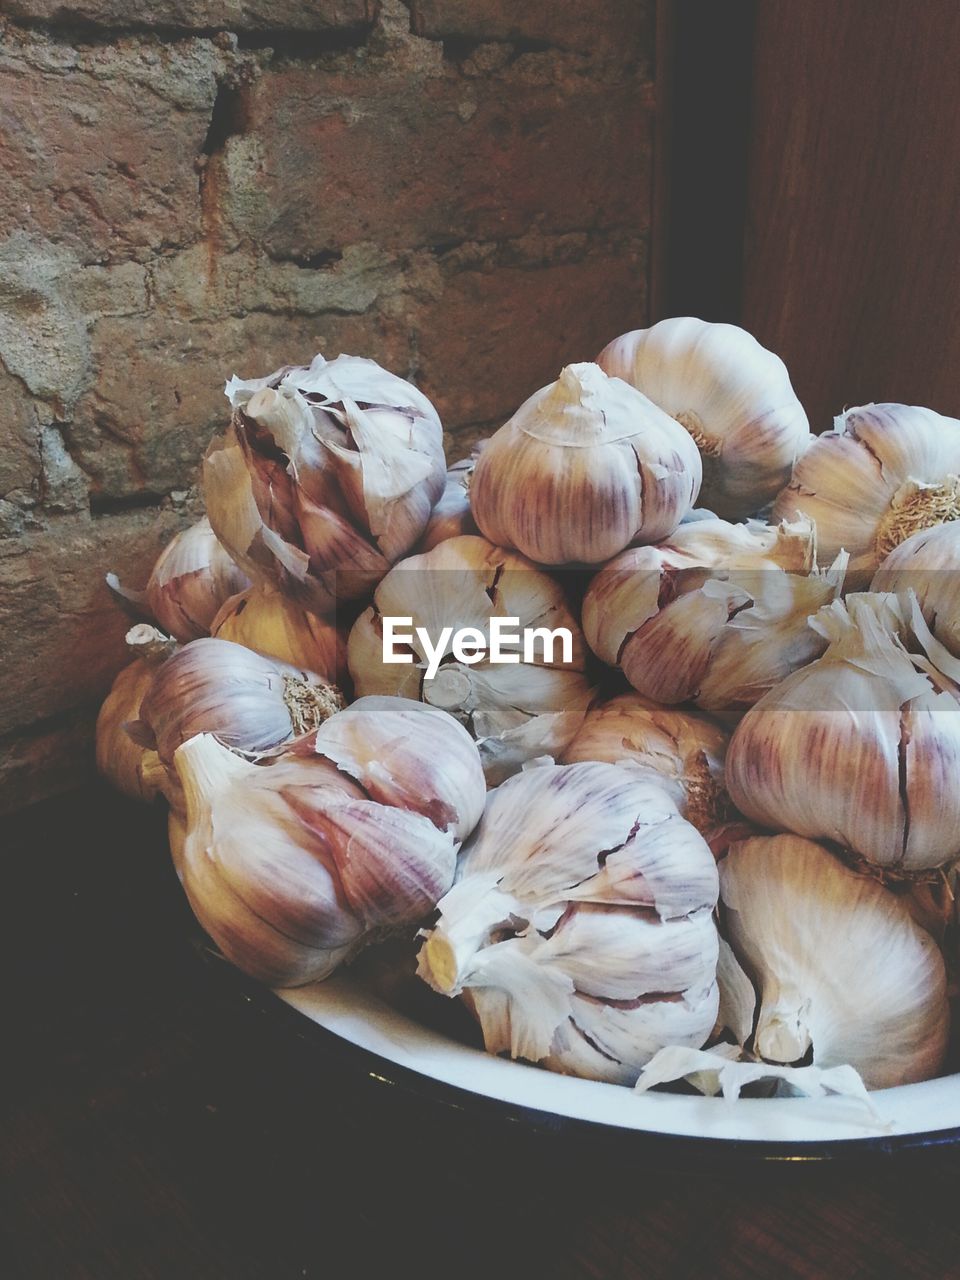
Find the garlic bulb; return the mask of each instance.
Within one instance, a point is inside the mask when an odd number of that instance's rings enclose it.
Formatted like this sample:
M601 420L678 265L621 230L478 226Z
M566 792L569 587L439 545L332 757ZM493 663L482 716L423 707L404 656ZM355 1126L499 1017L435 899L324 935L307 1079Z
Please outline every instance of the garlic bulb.
M190 528L177 535L160 554L147 583L146 596L151 613L161 627L183 643L209 634L211 622L224 601L250 584L249 580L233 561L215 536L208 519L205 517Z
M161 761L170 767L177 747L198 733L212 733L229 746L251 753L267 752L312 729L343 705L338 690L316 675L260 655L240 645L222 639L204 638L186 645L159 667L140 705L140 737L156 749Z
M668 789L682 816L705 835L727 820L733 810L724 784L724 760L728 738L727 732L706 716L662 706L636 693L626 693L590 709L580 730L561 756L564 764L587 761L628 762Z
M418 552L427 552L440 543L451 538L466 535L476 535L478 531L470 506L469 490L476 459L476 453L473 457L460 461L448 469L445 489L431 514L423 534L416 548Z
M851 1065L870 1088L884 1088L932 1078L943 1065L949 1022L944 961L933 939L915 924L904 904L874 879L852 872L816 843L790 835L752 839L733 847L719 867L725 931L737 957L757 987L759 1000L754 1037L755 1053L768 1061L793 1064L811 1052L814 1066Z
M862 593L824 607L811 621L811 626L830 643L823 656L777 685L749 710L732 735L726 759L727 786L734 803L748 818L771 828L834 841L884 869L910 874L940 866L960 856L960 734L960 686L942 670L951 658L939 654L932 636L923 641L931 657L909 654L900 638L910 620L916 633L924 622L911 598Z
M183 643L209 634L211 622L224 601L249 586L249 580L232 560L213 532L208 519L204 518L177 534L160 553L144 591L134 591L123 587L115 574L107 574L107 585L123 607L135 617L151 616L166 633Z
M806 413L795 395L784 362L744 330L730 324L710 323L689 316L664 319L647 330L634 330L610 342L596 360L608 374L627 381L685 427L695 441L703 458L702 504L731 521L757 512L771 501L789 479L794 463L811 441Z
M487 1050L539 1063L553 1070L618 1083L633 1083L645 1062L665 1043L701 1045L710 1033L717 1013L717 935L711 912L717 896L717 868L700 834L682 818L664 789L621 765L583 763L567 766L541 765L519 773L490 793L479 829L461 851L454 886L440 902L438 924L426 933L417 971L437 992L464 998L481 1024Z
M322 617L303 608L280 592L266 585L258 584L226 601L212 622L210 630L214 637L240 644L267 656L276 658L295 667L313 672L330 682L339 684L346 673L346 629L333 618Z
M594 363L567 365L556 382L538 391L488 440L476 463L470 490L472 513L482 533L494 543L515 548L540 564L603 563L632 542L655 542L670 535L697 498L702 474L700 456L689 435L638 391L617 378L610 378Z
M363 598L396 560L418 540L445 485L441 424L430 402L414 387L368 360L343 355L328 363L319 355L308 368L285 368L266 378L227 383L227 394L234 411L229 432L210 446L204 464L204 489L210 520L220 539L253 578L274 584L312 612L331 613L338 600Z
M839 557L829 573L814 568L813 530L803 521L774 528L755 522L734 526L716 518L683 525L661 546L629 549L605 566L592 580L583 602L582 621L587 642L601 659L620 668L636 690L660 703L672 704L689 701L731 722L783 677L812 660L826 648L823 639L806 625L808 616L840 593L846 557Z
M935 637L956 657L960 657L960 519L914 533L888 554L871 582L871 591L897 593L912 589L918 599L924 615Z
M165 771L156 752L138 745L125 730L125 723L138 720L142 700L152 682L157 667L144 659L137 659L121 670L101 708L96 722L96 761L99 772L118 790L130 798L151 802L163 791Z
M585 673L586 653L580 630L565 601L560 585L524 558L478 537L463 536L442 541L429 553L410 557L393 568L377 587L373 604L355 623L348 641L348 663L357 694L395 694L443 708L465 725L478 742L489 782L501 781L530 758L559 753L581 725L593 691ZM528 656L517 643L504 646L517 653L517 662L492 661L491 630L493 618L517 619L508 631L519 638L531 628L566 629L571 639L567 656L560 641L537 642ZM395 634L409 637L407 663L384 661L384 618L412 620ZM462 649L462 661L455 650L458 631L473 627L483 642L478 660Z
M323 722L313 738L313 749L358 783L371 799L426 816L441 830L450 830L460 842L472 832L484 809L486 786L476 745L458 721L440 709L392 697L360 697L348 707Z
M940 415L929 409L895 404L871 404L846 411L835 419L834 429L819 436L797 462L790 483L777 498L773 511L774 519L793 519L803 514L815 521L820 552L828 559L844 549L849 553L852 582L862 587L891 550L915 532L960 517L960 421Z
M268 767L244 761L207 734L185 741L174 758L186 799L186 834L179 851L181 880L197 919L230 961L250 975L273 985L290 986L324 978L376 932L423 919L452 882L458 844L453 833L438 827L422 814L376 802L354 781L324 758L298 755L283 757Z

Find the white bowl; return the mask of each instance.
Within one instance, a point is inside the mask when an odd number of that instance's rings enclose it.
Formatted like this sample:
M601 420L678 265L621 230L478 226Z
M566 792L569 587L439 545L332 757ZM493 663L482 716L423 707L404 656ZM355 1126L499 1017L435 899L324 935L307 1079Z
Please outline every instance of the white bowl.
M759 1144L784 1156L787 1147L795 1148L794 1160L876 1145L888 1150L903 1146L960 1141L960 1075L871 1093L877 1116L872 1116L861 1103L841 1097L748 1099L731 1102L724 1099L651 1092L641 1094L620 1086L577 1079L487 1055L417 1023L388 1006L352 974L343 974L318 984L276 992L288 1006L356 1048L373 1055L368 1074L397 1083L384 1065L420 1076L424 1084L431 1082L502 1103L506 1109L537 1113L553 1128L557 1118L634 1133Z

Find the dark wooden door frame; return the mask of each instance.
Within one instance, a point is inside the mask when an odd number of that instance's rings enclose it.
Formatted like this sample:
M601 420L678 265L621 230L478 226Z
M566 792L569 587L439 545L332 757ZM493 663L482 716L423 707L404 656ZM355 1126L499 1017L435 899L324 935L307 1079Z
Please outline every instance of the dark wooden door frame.
M650 276L650 322L669 315L692 314L708 320L738 322L741 312L750 128L755 0L656 0L656 120Z

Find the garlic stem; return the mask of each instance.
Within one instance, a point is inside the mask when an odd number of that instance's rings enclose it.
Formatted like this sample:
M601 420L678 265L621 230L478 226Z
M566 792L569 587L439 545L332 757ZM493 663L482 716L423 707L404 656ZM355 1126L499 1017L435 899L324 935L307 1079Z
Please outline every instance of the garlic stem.
M481 949L488 945L494 932L511 924L514 930L525 926L516 898L498 889L499 872L475 875L454 887L444 899L442 917L436 928L427 934L427 940L420 954L418 973L438 992L450 996L459 995L469 966Z
M788 1065L799 1062L806 1055L812 1044L812 1038L806 1022L810 1004L796 987L784 984L778 987L768 983L755 1038L755 1050L764 1060Z
M126 634L125 641L133 658L141 657L151 664L158 664L171 656L178 649L178 642L174 637L166 635L156 627L146 623L139 623L130 628Z

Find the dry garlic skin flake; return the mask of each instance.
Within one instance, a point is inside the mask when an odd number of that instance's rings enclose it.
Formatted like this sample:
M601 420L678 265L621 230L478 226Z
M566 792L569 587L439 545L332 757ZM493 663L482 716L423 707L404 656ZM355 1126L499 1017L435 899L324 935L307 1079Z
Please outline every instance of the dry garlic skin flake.
M702 453L704 476L700 505L734 521L762 509L789 479L795 461L811 440L806 413L795 395L784 362L744 330L730 324L710 323L689 316L662 320L648 329L632 331L610 342L597 359L604 371L630 383L686 428Z
M480 1022L487 1050L531 1061L557 1071L615 1083L634 1084L643 1065L666 1043L702 1046L714 1025L718 1004L716 977L718 942L712 912L718 891L716 865L703 837L680 815L668 792L629 767L602 763L541 764L516 775L489 794L482 821L458 860L456 883L438 904L439 917L421 948L418 973L437 992L462 997Z
M477 460L470 488L471 511L482 533L493 543L517 549L539 565L601 564L634 541L655 542L671 534L697 499L702 476L700 456L689 435L647 398L619 378L610 378L594 363L567 365L556 382L535 393L486 443Z
M884 1088L933 1078L944 1064L949 1025L944 959L933 939L914 922L905 903L871 876L856 874L815 842L790 835L752 838L734 846L720 865L723 928L741 965L754 982L759 998L753 1049L765 1061L795 1063L812 1051L813 1065L825 1068L849 1063L870 1088Z
M789 484L777 498L773 511L774 519L794 519L803 514L816 522L819 552L827 560L843 549L850 554L850 569L858 585L864 585L890 551L914 533L960 517L960 422L926 408L896 404L871 404L847 410L835 419L834 429L819 436L798 460Z

